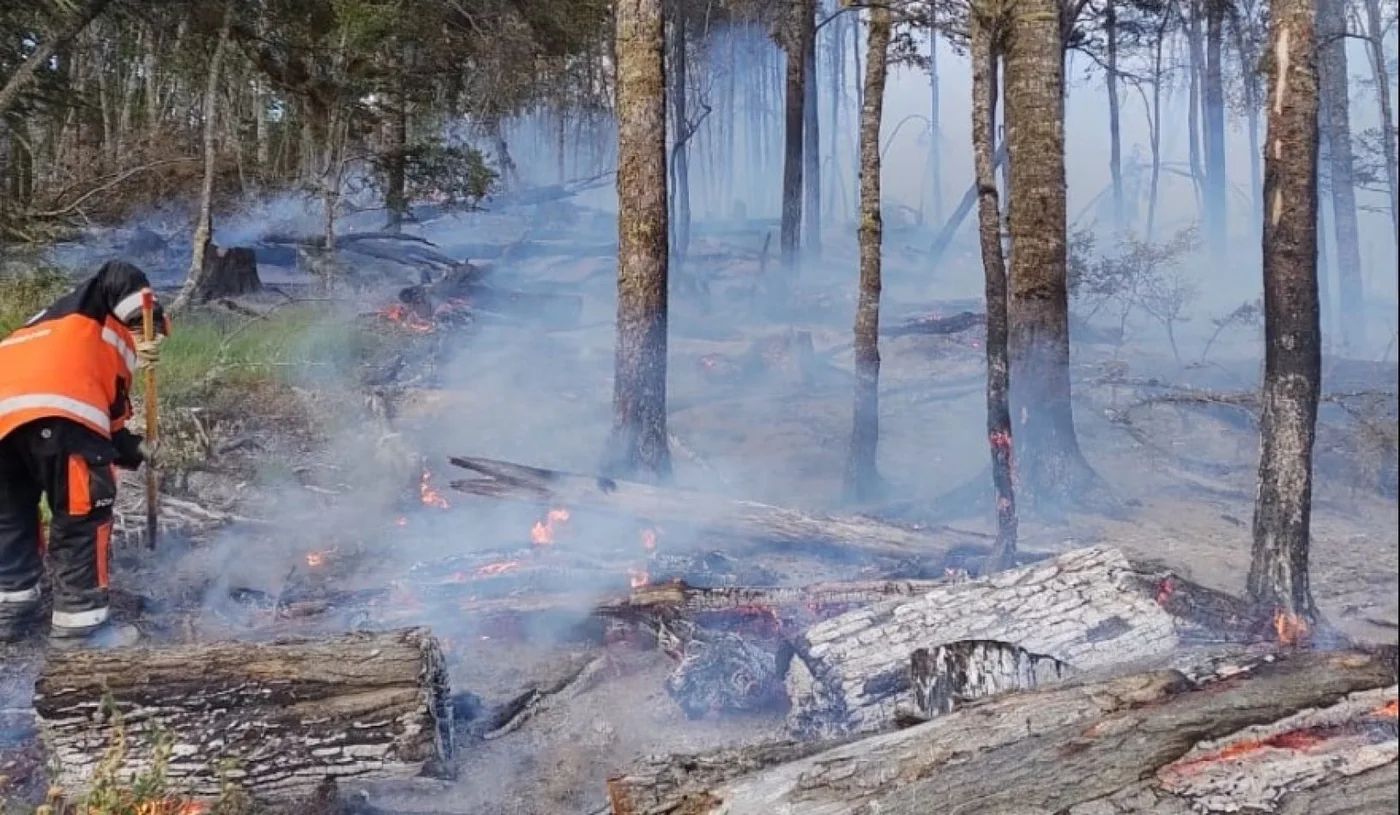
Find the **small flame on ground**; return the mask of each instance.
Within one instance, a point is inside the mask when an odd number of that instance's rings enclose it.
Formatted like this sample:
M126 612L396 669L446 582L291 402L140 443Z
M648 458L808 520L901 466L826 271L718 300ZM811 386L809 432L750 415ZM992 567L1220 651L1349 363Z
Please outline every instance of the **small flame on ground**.
M650 578L649 574L645 569L641 570L629 568L627 570L629 581L631 589L638 589L646 586L650 584Z
M318 551L308 552L305 556L305 561L308 566L313 568L323 566L327 561L330 551Z
M566 509L550 509L542 521L537 521L532 527L530 534L532 542L537 545L549 545L554 543L557 531L570 519L570 512Z
M1396 719L1399 712L1400 714L1400 700L1391 699L1389 702L1370 711L1370 715L1382 718Z
M1273 623L1278 643L1287 646L1297 646L1305 643L1309 634L1309 628L1306 620L1296 615L1291 614L1280 609L1274 613Z
M1220 750L1181 762L1170 769L1179 771L1197 767L1204 764L1235 759L1267 748L1299 750L1305 750L1326 741L1326 736L1306 730L1294 730L1263 738L1245 739L1227 746Z
M202 802L173 798L163 798L144 802L132 808L136 815L201 815L209 809Z
M449 502L430 485L431 471L425 468L420 481L420 491L421 501L424 505L442 509L446 509L450 508Z
M404 304L394 304L382 310L381 315L388 320L402 325L409 330L425 333L431 332L435 329L432 323L421 318Z

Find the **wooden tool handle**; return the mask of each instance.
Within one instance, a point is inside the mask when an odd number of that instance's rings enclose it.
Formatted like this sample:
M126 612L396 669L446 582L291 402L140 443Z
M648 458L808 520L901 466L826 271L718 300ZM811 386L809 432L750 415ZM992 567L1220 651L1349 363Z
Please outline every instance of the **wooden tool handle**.
M157 475L152 463L148 461L145 468L146 484L146 542L149 549L155 549L158 527L158 488ZM147 444L154 447L158 432L158 399L155 369L149 365L144 369L145 389L145 429ZM144 339L148 342L155 340L154 293L148 288L142 291L142 329Z

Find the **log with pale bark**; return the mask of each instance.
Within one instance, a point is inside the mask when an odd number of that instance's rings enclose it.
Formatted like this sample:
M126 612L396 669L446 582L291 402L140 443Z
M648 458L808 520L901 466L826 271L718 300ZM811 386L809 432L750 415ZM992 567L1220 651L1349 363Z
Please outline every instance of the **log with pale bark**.
M450 463L482 475L477 479L452 481L452 489L473 495L568 507L585 507L643 518L660 523L669 521L696 525L721 536L779 545L829 547L876 556L915 557L936 557L950 549L948 540L928 532L861 516L823 515L696 491L656 486L528 466L480 457L451 457Z
M852 611L814 625L793 639L796 655L786 680L792 705L788 727L795 735L812 738L878 729L892 722L901 707L915 707L909 673L911 657L917 649L933 649L963 640L992 640L1060 661L1078 672L1167 654L1179 646L1176 620L1142 589L1141 574L1118 550L1097 547L1077 550L1043 562L983 579L945 585L914 599L891 601Z
M822 745L766 744L714 754L649 758L607 783L614 815L769 815L853 815L869 813L1013 813L1017 815L1224 812L1385 812L1397 807L1394 648L1381 652L1298 652L1245 657L1195 679L1173 669L1091 681L1071 681L1043 690L994 696L918 726L852 741Z
M57 770L54 781L67 792L87 790L105 753L118 737L125 740L126 769L150 764L159 735L171 740L167 781L196 797L217 797L224 779L238 784L257 801L293 802L311 796L326 778L357 782L410 777L447 771L454 752L448 679L439 645L427 628L409 628L315 640L291 640L262 644L236 642L52 654L35 685L34 707L48 753Z

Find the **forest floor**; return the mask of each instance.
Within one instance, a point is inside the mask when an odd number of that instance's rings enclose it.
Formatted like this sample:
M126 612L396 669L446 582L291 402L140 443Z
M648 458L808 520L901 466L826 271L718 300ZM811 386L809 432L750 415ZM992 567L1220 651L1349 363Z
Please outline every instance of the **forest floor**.
M611 420L614 259L596 253L496 263L496 277L520 288L578 292L585 301L576 326L485 319L434 340L448 345L429 384L406 387L391 427L367 419L357 387L345 371L310 376L274 399L209 407L239 418L216 425L231 466L186 480L186 499L254 520L168 541L152 556L134 546L119 554L113 585L151 599L182 622L152 632L157 639L184 640L250 635L253 625L224 601L231 586L278 594L287 583L384 586L417 562L525 547L538 510L452 494L447 455L483 456L584 473L594 472ZM696 274L715 279L708 296L679 295L672 311L669 394L677 484L814 511L838 507L852 396L850 321L855 296L853 240L831 237L823 261L809 264L785 310L766 305L757 259L764 232L739 229L700 235L690 250ZM1117 343L1076 342L1073 362L1077 427L1087 458L1129 508L1122 519L1073 513L1051 524L1028 519L1022 525L1022 548L1029 553L1054 553L1093 543L1111 544L1135 559L1161 563L1203 584L1240 594L1248 570L1257 432L1239 407L1202 396L1254 390L1260 367L1257 336L1226 338L1206 362L1183 367L1151 330ZM490 709L533 687L552 686L599 658L599 679L557 698L514 731L491 740L465 739L457 779L381 785L368 792L371 804L387 811L523 815L596 812L604 809L604 780L643 754L701 750L781 732L782 714L688 720L663 688L672 661L658 650L573 642L559 629L462 639L459 620L425 619L447 640L454 690L472 692ZM947 335L882 339L880 468L906 506L925 507L986 469L982 329ZM1395 643L1400 566L1395 497L1373 489L1396 452L1358 442L1354 420L1325 409L1313 525L1313 591L1324 614L1350 637ZM931 279L917 255L897 247L887 252L884 325L931 312L979 311L980 273L969 257L953 258ZM33 645L0 651L0 791L22 801L42 792L42 764L25 724L29 688L41 654ZM867 564L773 552L756 558L785 585L856 577ZM630 528L578 513L553 544L593 553L640 548ZM525 218L507 213L425 225L444 253L521 227ZM1328 361L1326 390L1395 390L1395 363ZM387 450L420 453L449 509L422 505ZM393 285L367 285L335 320L392 303ZM974 536L991 532L991 517L945 515L936 519ZM1137 405L1161 393L1190 393L1190 400ZM695 547L697 542L670 537L662 524L659 546ZM594 229L562 242L596 243L609 237ZM1376 419L1381 430L1394 427L1393 413ZM1144 383L1155 378L1178 387L1174 392ZM798 364L806 339L809 332L812 357Z

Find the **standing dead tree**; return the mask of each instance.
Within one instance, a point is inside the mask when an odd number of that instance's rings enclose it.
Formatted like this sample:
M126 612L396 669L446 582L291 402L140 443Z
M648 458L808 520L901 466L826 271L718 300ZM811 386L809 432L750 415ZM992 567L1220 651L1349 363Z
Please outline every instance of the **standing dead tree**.
M859 294L854 327L856 377L851 441L844 476L845 497L854 501L869 500L879 491L880 481L876 461L879 431L879 312L881 289L881 249L882 245L880 133L892 23L889 7L875 6L870 9L870 28L867 38L867 57L860 127L860 189L861 215L858 233L860 260Z
M789 0L783 28L783 46L786 53L784 154L780 238L780 249L783 268L789 279L794 274L799 250L803 199L804 125L807 43L814 36L815 14L811 0Z
M1253 523L1253 552L1247 587L1252 600L1292 617L1309 620L1317 615L1310 591L1308 569L1312 481L1312 456L1320 390L1321 356L1317 266L1317 186L1319 93L1315 28L1317 0L1274 0L1270 27L1268 114L1263 191L1267 208L1262 237L1265 331L1265 360L1257 501Z
M612 432L603 468L610 475L647 477L656 481L670 477L671 467L666 428L666 392L668 305L668 210L666 174L666 93L664 55L663 0L622 0L616 7L619 230L618 295Z

